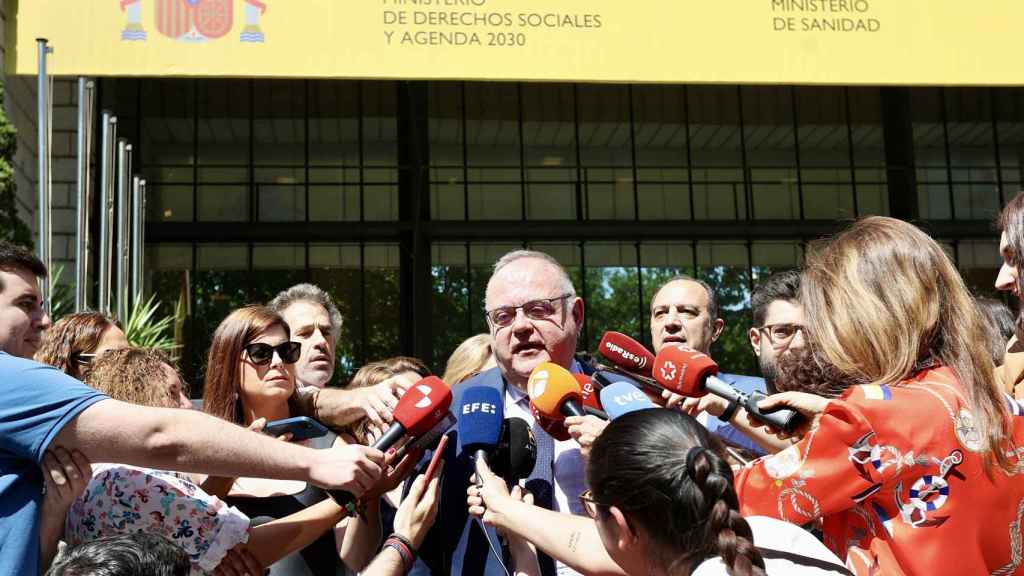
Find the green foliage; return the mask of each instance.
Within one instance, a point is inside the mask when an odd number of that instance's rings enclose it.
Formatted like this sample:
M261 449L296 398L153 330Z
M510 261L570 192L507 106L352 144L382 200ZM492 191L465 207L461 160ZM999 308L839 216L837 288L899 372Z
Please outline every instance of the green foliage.
M174 336L174 322L182 310L176 309L174 315L161 316L157 314L161 303L156 299L156 295L151 295L148 300L143 301L142 296L137 296L130 311L124 330L127 340L132 346L163 351L174 356L178 349ZM182 307L180 301L176 308Z
M74 294L71 286L61 281L64 271L64 266L58 264L51 270L47 280L49 284L50 295L49 304L49 317L55 322L64 316L74 311Z
M13 163L16 150L16 130L4 113L4 91L0 85L0 240L6 241L21 245L31 249L33 245L31 230L18 216L16 194L16 180L13 169Z

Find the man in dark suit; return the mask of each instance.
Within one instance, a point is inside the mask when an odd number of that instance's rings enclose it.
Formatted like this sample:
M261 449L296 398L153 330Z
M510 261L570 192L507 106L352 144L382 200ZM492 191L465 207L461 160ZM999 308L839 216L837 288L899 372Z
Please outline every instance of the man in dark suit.
M570 278L560 264L550 256L541 252L518 250L507 254L497 261L486 289L485 306L497 366L453 387L453 411L456 415L463 391L476 385L496 388L505 400L505 417L519 417L530 423L537 442L537 464L525 483L536 504L552 510L583 514L578 497L584 490L584 462L577 442L555 440L536 423L530 411L526 385L532 370L542 362L553 362L575 372L586 372L590 369L575 359L577 340L584 317L584 303L576 294ZM467 511L466 492L473 470L473 463L468 456L457 454L457 434L454 430L445 455L446 463L441 489L441 499L438 517L420 550L420 558L411 574L480 575L505 576L501 563L508 564L510 557L492 528L482 529L479 523L471 521ZM545 576L576 574L546 557L539 562Z

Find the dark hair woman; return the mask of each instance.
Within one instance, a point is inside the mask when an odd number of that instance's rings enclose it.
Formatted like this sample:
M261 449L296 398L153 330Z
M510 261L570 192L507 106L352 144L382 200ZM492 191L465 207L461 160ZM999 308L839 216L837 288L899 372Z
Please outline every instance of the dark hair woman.
M627 414L611 422L593 444L587 470L589 489L580 498L590 519L553 512L519 502L509 496L503 482L483 467L484 486L468 488L470 511L505 532L527 538L540 549L582 573L673 576L842 574L841 562L809 533L794 525L765 517L746 519L741 516L731 473L720 444L693 417L673 410L655 408Z
M216 329L210 349L204 386L204 410L208 413L239 424L257 428L264 422L288 418L298 413L294 409L296 385L294 366L302 350L298 342L291 342L289 326L279 314L263 306L247 306L232 312ZM360 518L344 518L344 510L335 504L327 514L320 514L301 525L303 530L319 530L324 535L297 553L285 558L271 567L271 576L291 576L297 574L334 575L344 569L342 564L355 571L361 570L373 557L380 539L379 519L372 524ZM325 492L314 486L287 481L251 478L231 479L226 501L254 519L277 519L296 513L329 498ZM339 439L333 434L309 441L314 448L329 448ZM399 480L381 481L372 492L389 490Z
M1001 233L999 248L1002 264L995 282L996 289L1010 293L1020 301L1023 293L1021 280L1024 276L1022 269L1024 262L1024 192L1020 192L1008 203L1001 213L998 222ZM1018 315L1016 319L1016 333L1007 345L1003 363L997 371L997 377L1004 390L1012 394L1019 399L1024 397L1024 345L1019 341L1024 323L1024 316Z
M44 332L42 344L34 357L36 361L51 365L77 379L84 380L95 357L108 350L128 347L129 345L124 333L114 320L104 314L97 312L84 312L65 316Z

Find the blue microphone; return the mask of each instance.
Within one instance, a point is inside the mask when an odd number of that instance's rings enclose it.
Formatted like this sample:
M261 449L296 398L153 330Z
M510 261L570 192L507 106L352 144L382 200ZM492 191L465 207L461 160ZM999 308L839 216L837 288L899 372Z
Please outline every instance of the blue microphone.
M642 391L628 382L624 381L615 382L603 388L600 393L601 404L612 421L623 415L633 412L657 407Z
M497 389L483 386L473 386L463 392L457 414L460 453L479 459L483 458L486 462L487 455L494 452L501 440L504 418L504 405L502 395Z

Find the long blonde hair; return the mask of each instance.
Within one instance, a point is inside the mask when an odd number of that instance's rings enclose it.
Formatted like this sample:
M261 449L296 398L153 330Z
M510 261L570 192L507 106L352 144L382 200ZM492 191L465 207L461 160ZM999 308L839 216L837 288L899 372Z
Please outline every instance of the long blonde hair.
M910 376L928 356L953 369L967 393L967 400L984 443L986 467L994 461L1006 469L1009 465L1004 452L1009 435L1009 417L1001 391L995 382L993 362L985 345L986 333L982 319L958 271L938 243L915 226L894 218L870 217L857 222L832 239L810 251L801 287L807 334L822 356L842 373L861 381L878 384L893 384Z
M481 333L466 339L456 348L448 359L442 380L450 387L458 384L479 372L492 356L493 352L493 341L490 333Z

